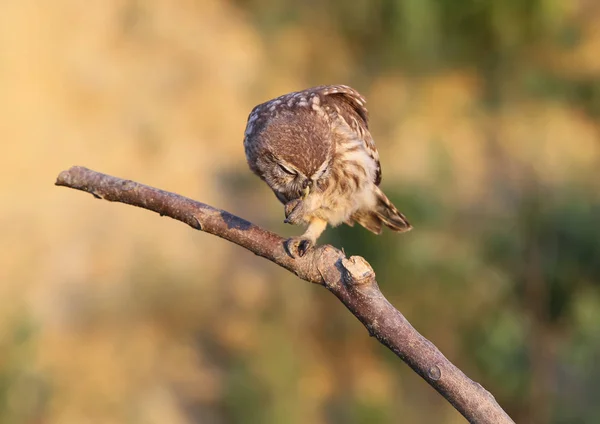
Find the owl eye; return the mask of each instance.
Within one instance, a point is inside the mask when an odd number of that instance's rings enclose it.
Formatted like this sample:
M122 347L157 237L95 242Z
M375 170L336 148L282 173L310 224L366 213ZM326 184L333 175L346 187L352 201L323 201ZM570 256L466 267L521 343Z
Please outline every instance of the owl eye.
M277 164L280 169L286 173L290 175L297 175L297 173L289 168L285 166L280 163Z

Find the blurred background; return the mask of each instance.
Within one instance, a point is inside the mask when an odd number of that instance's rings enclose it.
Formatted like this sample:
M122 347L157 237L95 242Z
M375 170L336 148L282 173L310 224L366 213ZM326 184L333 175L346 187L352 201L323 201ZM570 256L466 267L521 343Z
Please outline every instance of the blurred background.
M95 200L89 195L53 186L57 173L75 164L170 190L230 211L288 237L302 231L283 224L283 209L267 187L248 171L241 142L248 113L254 105L284 93L322 84L351 84L368 98L372 130L382 158L383 188L416 227L405 236L387 232L378 237L359 227L330 229L323 240L370 260L383 292L456 365L489 390L518 423L600 423L600 20L599 1L517 0L338 0L290 2L271 0L11 0L0 2L0 351L0 423L407 423L463 423L462 417L410 369L372 338L327 290L303 282L274 265L224 241L141 209Z

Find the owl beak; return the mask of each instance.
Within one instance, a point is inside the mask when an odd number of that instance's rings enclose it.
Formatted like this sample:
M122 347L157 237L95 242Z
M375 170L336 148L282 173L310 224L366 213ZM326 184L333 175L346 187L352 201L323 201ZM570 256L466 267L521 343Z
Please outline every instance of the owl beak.
M310 191L310 187L308 186L304 188L302 194L303 192L302 196L302 200L307 199L305 198L309 195Z
M310 193L313 184L312 180L306 180L304 184L306 186L303 188L302 195L302 200L306 199L306 198Z

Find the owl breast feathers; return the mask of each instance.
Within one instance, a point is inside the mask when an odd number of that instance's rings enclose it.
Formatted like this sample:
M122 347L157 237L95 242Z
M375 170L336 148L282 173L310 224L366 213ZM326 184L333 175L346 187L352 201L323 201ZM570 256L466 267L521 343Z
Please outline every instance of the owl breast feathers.
M379 187L381 180L381 170L378 153L368 127L368 113L365 107L365 100L356 90L343 85L317 87L284 95L257 106L250 112L245 133L244 146L249 168L270 186L277 197L285 206L286 222L294 224L309 224L303 236L292 239L288 251L295 250L301 255L315 243L327 224L335 226L343 222L351 226L356 222L378 235L383 225L400 232L411 230L411 226L406 219L393 205Z

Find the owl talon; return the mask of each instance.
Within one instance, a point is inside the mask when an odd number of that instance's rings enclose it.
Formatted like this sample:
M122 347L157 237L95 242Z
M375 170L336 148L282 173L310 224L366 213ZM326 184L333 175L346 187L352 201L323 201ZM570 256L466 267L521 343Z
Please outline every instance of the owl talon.
M291 224L299 224L302 222L302 218L305 214L304 206L303 202L299 199L295 199L285 204L285 213L286 219L285 217L284 223Z
M310 250L314 245L314 242L309 239L301 237L293 237L288 239L285 243L285 247L287 252L292 258L303 257L309 249Z

